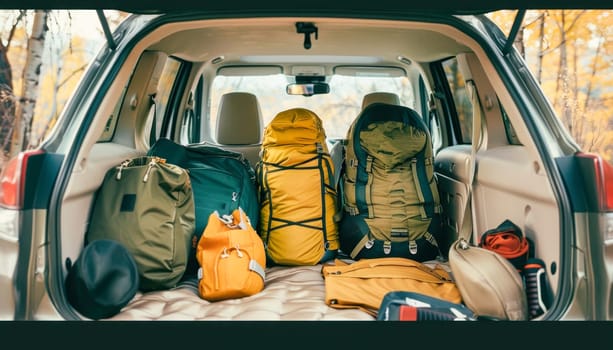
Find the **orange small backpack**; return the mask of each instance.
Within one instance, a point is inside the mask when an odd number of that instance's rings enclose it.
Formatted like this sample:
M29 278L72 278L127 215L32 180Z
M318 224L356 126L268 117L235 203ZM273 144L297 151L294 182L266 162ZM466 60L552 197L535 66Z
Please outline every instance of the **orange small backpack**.
M248 217L240 207L228 215L221 215L216 211L212 213L197 246L196 257L200 266L198 273L199 281L199 294L204 300L213 301L249 296L257 293L264 289L266 258L263 242L252 226Z

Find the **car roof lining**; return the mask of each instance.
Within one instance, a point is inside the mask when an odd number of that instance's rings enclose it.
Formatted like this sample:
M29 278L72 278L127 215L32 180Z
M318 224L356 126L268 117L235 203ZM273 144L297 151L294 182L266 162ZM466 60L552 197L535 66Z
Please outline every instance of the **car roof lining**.
M299 63L302 57L305 63L312 62L311 57L329 57L331 62L322 62L336 65L347 63L347 57L364 57L362 64L369 63L373 65L399 65L398 57L403 56L415 61L430 62L470 50L449 36L440 33L442 25L400 21L364 19L312 18L288 18L255 18L248 21L241 19L222 19L182 22L181 29L173 30L174 24L163 25L158 33L167 33L148 49L162 51L179 58L196 62L202 62L223 56L225 63L244 64L243 58L262 56L294 57L293 63ZM303 47L304 35L296 32L295 22L308 21L315 23L319 31L317 39L312 38L312 47L308 50ZM442 29L444 34L449 29ZM436 25L436 30L430 29Z

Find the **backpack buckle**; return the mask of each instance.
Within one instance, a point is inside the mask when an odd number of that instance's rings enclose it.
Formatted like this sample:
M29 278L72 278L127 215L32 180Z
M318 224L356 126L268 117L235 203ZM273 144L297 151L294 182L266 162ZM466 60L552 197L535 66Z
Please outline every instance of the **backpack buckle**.
M383 245L383 250L386 255L390 254L391 250L391 241L385 241Z
M417 244L415 240L410 240L409 243L409 252L413 255L417 254Z
M374 241L375 240L372 239L368 240L365 244L365 248L368 249L372 248L374 245Z

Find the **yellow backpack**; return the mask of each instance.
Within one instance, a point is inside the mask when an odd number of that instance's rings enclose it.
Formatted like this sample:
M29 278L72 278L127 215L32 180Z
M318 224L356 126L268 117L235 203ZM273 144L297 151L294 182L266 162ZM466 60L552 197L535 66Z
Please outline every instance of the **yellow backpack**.
M262 240L251 225L249 218L240 207L228 215L221 215L216 211L211 214L203 233L199 240L196 253L196 257L200 267L198 271L199 281L199 294L204 300L213 301L249 296L258 293L264 288L266 259Z
M337 224L334 219L337 209L336 203L337 197L334 181L334 167L326 143L326 138L321 119L312 111L301 108L295 108L278 113L265 129L261 155L261 159L256 168L260 198L260 219L259 232L265 244L268 260L281 265L313 265L336 256L339 245Z

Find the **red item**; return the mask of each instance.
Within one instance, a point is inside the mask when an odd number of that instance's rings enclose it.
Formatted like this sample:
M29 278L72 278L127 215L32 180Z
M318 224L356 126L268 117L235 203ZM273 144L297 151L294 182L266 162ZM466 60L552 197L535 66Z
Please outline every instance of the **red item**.
M523 237L518 237L515 233L507 232L502 232L494 234L488 235L482 243L482 247L495 251L509 260L517 258L527 254L529 246L527 240Z
M530 243L522 233L520 228L508 220L506 220L496 228L487 231L483 234L479 243L480 247L493 251L508 259L520 272L529 257Z
M412 306L406 305L401 305L399 309L399 320L402 321L416 321L418 315L417 308Z

